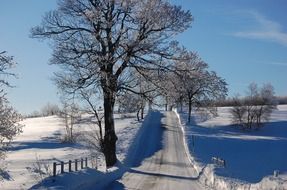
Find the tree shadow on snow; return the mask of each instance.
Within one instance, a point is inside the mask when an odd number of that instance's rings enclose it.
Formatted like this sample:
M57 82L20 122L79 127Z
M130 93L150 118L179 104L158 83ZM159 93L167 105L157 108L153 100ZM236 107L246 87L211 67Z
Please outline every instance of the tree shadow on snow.
M53 134L52 136L42 137L41 140L25 141L16 141L11 143L11 147L9 147L9 151L16 151L28 149L54 149L72 147L74 148L81 145L77 144L69 143L62 143L61 140L61 136L62 134L58 131L54 133Z
M10 181L13 180L13 179L9 173L7 173L9 172L4 169L1 169L0 167L0 182L1 184L1 180L6 180Z
M132 167L136 167L140 165L142 161L151 156L156 152L160 150L163 146L162 144L163 132L165 128L162 126L161 121L163 114L157 111L158 112L152 112L151 114L147 115L144 121L143 122L142 126L137 133L134 139L134 141L131 145L129 149L125 161L124 159L124 164L129 166ZM151 127L156 127L156 129L152 129L152 133L151 131Z
M89 182L93 180L101 180L105 175L106 174L102 172L95 169L87 168L86 169L76 172L66 173L58 175L55 177L50 177L46 178L42 181L41 181L30 188L29 187L30 190L43 189L55 189L59 190L72 189L85 189L84 187L85 183L84 182ZM82 185L81 182L83 182L84 183Z

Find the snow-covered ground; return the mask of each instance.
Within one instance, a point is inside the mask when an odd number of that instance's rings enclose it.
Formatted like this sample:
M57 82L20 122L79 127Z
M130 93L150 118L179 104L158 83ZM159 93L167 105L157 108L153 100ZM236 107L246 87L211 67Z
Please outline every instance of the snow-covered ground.
M195 123L191 125L185 125L186 116L183 112L181 115L181 122L184 126L187 139L187 144L191 155L191 159L195 164L196 168L200 174L199 181L212 189L287 189L287 164L286 160L287 150L287 105L281 105L272 114L271 119L262 129L255 131L242 131L231 125L231 117L229 113L229 108L218 108L218 117L210 118L201 115L197 113L193 113ZM89 151L79 144L68 144L60 143L60 139L64 129L64 125L62 120L54 115L49 117L24 119L23 123L25 127L22 134L17 137L13 143L13 146L7 155L5 162L7 163L8 179L0 183L0 189L28 189L33 186L33 189L40 189L43 187L50 189L77 189L87 187L86 189L99 181L117 179L125 170L125 166L118 165L107 173L101 158L98 171L90 168L75 172L62 174L56 177L55 183L50 179L41 184L37 175L31 171L36 161L36 157L51 165L54 160L68 161L70 159L76 159L90 155ZM116 115L116 128L119 139L117 143L117 155L120 162L117 164L127 164L126 155L132 152L133 146L137 146L137 137L144 130L138 130L142 124L136 121L135 114L128 117L123 117L120 115ZM212 165L211 157L219 157L226 160L226 167L222 168ZM85 123L81 123L76 126L76 131L89 130L89 126ZM141 129L145 129L144 125L148 125L149 114L145 120ZM273 177L274 170L279 170L279 177Z
M253 131L243 131L232 125L229 110L231 108L218 108L218 117L208 118L197 113L193 113L193 119L194 123L190 125L186 125L186 113L180 113L182 124L184 125L189 149L199 171L204 168L201 181L213 188L220 189L287 189L287 125L287 105L279 105L277 110L272 113L270 121L261 129ZM218 157L226 160L226 167L216 167L212 164L211 157ZM273 177L274 170L279 170L279 177Z
M63 120L56 116L48 116L50 117L30 118L21 121L25 126L23 129L23 133L18 136L13 142L13 146L8 153L5 161L8 174L3 182L0 182L0 189L8 190L28 189L39 182L39 175L30 170L35 169L35 164L37 158L46 163L47 163L51 169L53 161L65 161L77 159L84 157L89 156L89 151L83 146L79 144L73 144L61 143L60 140L64 131L64 125ZM124 160L126 154L130 144L141 125L141 123L137 122L135 114L131 114L127 116L119 115L115 115L115 119L116 131L119 139L117 142L117 156L120 161ZM90 130L90 126L86 124L82 123L75 125L75 132L78 132L86 130ZM88 173L97 173L96 170L90 169L63 175L69 175L73 176ZM103 172L106 168L104 166L103 159L99 158L99 170ZM88 176L83 175L83 179ZM91 175L91 177L95 177L95 175ZM63 178L63 176L59 176L59 178Z

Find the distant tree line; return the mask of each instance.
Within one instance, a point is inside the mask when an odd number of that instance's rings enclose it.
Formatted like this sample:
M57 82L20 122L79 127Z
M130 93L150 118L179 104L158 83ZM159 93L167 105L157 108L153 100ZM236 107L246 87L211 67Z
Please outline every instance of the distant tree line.
M279 105L287 104L287 96L276 96L275 98Z
M31 113L25 116L28 118L39 117L43 117L55 115L59 115L61 111L61 110L57 104L48 103L44 105L40 110L36 110Z
M234 102L234 98L232 97L231 97L224 99L215 101L214 104L217 107L231 107L237 104ZM282 105L287 104L287 96L274 96L274 100L276 101L278 105ZM243 97L238 97L238 98L243 100L245 98Z

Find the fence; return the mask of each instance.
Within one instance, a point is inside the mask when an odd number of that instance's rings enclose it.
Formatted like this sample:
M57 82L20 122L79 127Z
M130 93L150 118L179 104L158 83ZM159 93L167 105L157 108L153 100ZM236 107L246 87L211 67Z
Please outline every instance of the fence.
M224 159L217 157L212 157L212 159L211 159L213 163L217 165L218 166L222 167L226 167L226 161Z
M71 172L80 170L88 167L88 159L87 157L79 159L71 160L70 160L67 162L59 161L61 162L53 162L53 176L54 178L57 174L57 166L60 166L60 172L61 174L67 172ZM68 170L66 169L65 171L65 165L68 165ZM91 158L92 160L92 157Z

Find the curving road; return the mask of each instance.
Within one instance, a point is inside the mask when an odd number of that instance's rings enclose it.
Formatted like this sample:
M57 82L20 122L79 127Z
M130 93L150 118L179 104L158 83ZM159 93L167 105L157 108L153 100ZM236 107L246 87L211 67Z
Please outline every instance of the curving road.
M185 150L183 140L183 134L179 125L178 119L174 112L164 112L166 113L153 112L149 121L144 125L149 129L145 129L139 141L139 145L134 152L134 159L133 166L119 179L106 186L105 189L113 189L118 190L122 189L135 190L190 190L205 189L197 182L197 177L198 175L190 163Z

